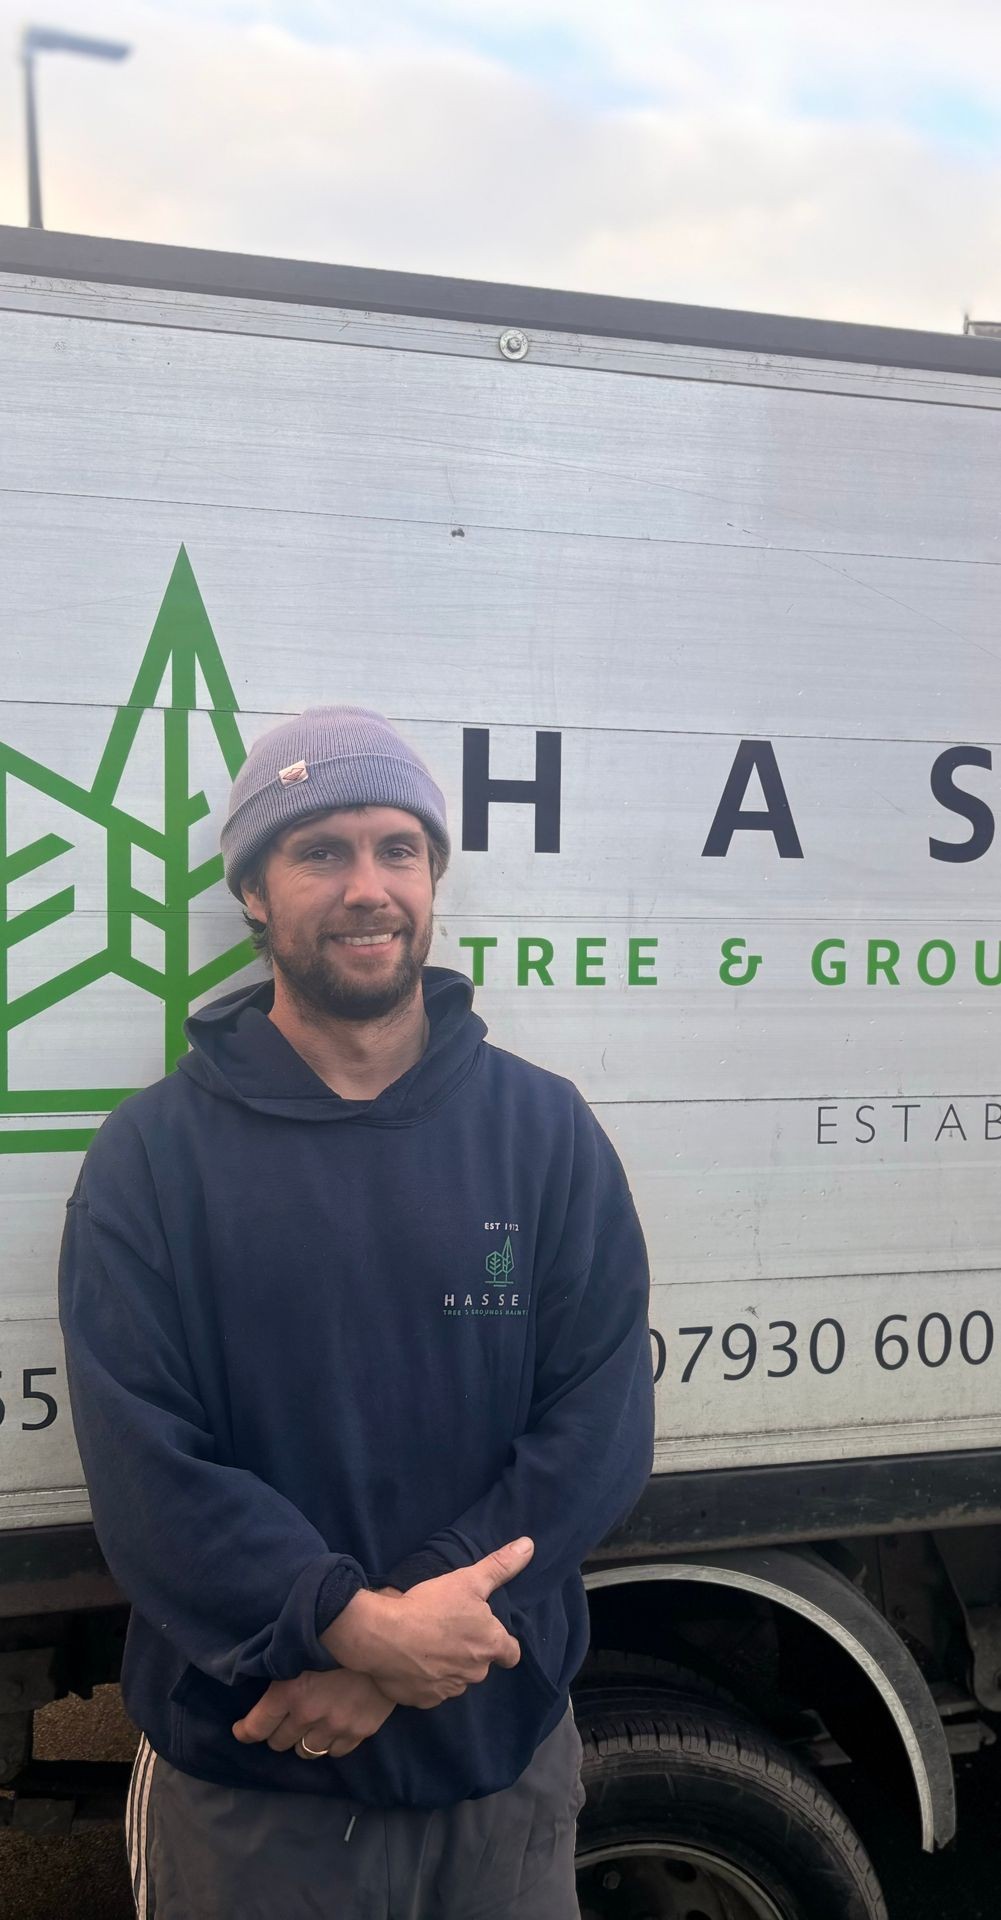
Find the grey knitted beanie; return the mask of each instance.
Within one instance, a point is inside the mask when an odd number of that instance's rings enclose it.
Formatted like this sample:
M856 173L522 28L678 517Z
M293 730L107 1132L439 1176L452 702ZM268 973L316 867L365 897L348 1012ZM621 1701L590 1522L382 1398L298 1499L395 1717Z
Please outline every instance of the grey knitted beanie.
M227 886L241 900L240 878L272 837L300 817L324 810L369 805L395 807L415 814L432 833L446 865L451 853L443 795L420 758L387 720L372 711L346 707L313 707L273 728L254 743L233 785L221 842Z

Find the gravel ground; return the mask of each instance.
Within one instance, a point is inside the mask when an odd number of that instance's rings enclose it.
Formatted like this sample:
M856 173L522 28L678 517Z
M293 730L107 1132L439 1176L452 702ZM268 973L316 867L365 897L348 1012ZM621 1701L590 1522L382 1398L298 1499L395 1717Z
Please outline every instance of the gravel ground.
M122 1829L118 1824L99 1827L79 1836L41 1839L0 1829L0 1920L135 1920L128 1878ZM118 1687L99 1687L90 1701L68 1698L36 1713L34 1750L38 1759L132 1760L138 1735L123 1711Z
M959 1841L945 1853L928 1860L915 1849L913 1815L880 1807L871 1782L853 1771L835 1771L827 1779L861 1832L883 1882L892 1920L998 1920L1001 1871L1001 1741L990 1752L957 1762L960 1818ZM38 1839L0 1830L0 1920L133 1920L121 1827L108 1826L74 1838ZM122 1709L117 1687L103 1687L89 1703L69 1699L41 1712L36 1719L36 1752L39 1758L132 1759L136 1736Z

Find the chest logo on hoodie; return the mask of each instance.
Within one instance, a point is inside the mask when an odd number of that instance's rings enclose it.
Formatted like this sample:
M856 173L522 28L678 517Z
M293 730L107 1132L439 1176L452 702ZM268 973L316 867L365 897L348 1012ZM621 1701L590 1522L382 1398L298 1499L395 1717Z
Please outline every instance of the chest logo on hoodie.
M449 1317L523 1317L528 1311L528 1290L524 1283L512 1280L517 1263L512 1244L512 1232L518 1232L518 1223L503 1224L508 1229L503 1245L490 1251L486 1256L484 1264L490 1286L477 1293L445 1292L442 1311ZM486 1231L495 1233L501 1230L500 1223L484 1222Z
M500 1287L506 1286L516 1266L509 1233L501 1250L491 1252L486 1258L485 1267L493 1285Z

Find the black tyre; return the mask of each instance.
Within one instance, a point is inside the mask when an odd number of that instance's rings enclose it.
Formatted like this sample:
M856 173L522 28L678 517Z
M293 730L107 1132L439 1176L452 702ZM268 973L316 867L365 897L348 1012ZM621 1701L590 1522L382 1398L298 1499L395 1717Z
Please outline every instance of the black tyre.
M728 1710L733 1718L750 1719L749 1713L724 1686L689 1667L657 1657L614 1650L592 1649L573 1685L574 1710L578 1721L628 1716L637 1710L643 1713L655 1711L665 1703L673 1710L680 1706L700 1712L713 1706Z
M582 1920L887 1920L886 1907L872 1867L854 1830L818 1781L765 1733L713 1697L700 1706L694 1691L687 1691L673 1705L655 1688L643 1709L600 1708L589 1689L577 1707L587 1801L578 1824L577 1884Z

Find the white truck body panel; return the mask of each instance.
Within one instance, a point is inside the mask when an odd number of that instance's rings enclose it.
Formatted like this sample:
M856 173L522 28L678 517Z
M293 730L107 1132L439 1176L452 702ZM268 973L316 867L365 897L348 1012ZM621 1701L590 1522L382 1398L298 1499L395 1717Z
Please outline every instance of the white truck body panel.
M963 843L972 823L934 798L930 770L949 746L981 750L954 782L996 810L1001 770L983 757L1001 737L1001 377L533 331L524 361L501 357L498 325L0 273L1 773L3 782L0 1139L0 1528L86 1519L55 1316L55 1263L63 1211L88 1136L120 1093L160 1075L186 1008L248 979L237 907L210 870L234 757L282 714L334 699L386 712L426 757L446 793L456 853L440 892L434 962L473 971L472 939L487 939L476 1000L495 1041L576 1080L623 1156L650 1245L659 1382L658 1467L693 1469L1001 1445L1001 1075L991 977L999 975L998 848L965 862L931 858L929 840ZM492 802L487 850L464 845L464 729L488 729L491 780L534 781L538 735L559 735L559 851L536 851L534 806ZM781 857L773 831L736 829L724 855L703 852L741 741L769 742L802 855ZM723 943L738 938L762 963L744 985L721 978ZM818 979L810 958L821 940L844 940L845 982ZM549 983L518 971L518 940L550 943ZM867 941L895 942L897 983L867 976ZM742 808L772 803L759 762Z

